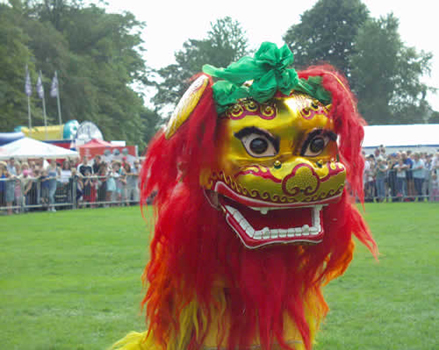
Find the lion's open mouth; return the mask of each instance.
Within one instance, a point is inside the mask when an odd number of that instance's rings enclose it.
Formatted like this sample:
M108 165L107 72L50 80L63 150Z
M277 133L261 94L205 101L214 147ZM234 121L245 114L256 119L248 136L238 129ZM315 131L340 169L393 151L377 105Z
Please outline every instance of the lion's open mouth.
M320 243L323 237L322 212L322 205L309 206L290 208L268 207L250 207L239 203L225 196L219 196L219 203L225 214L227 222L239 236L245 246L249 248L257 248L266 245L280 243Z

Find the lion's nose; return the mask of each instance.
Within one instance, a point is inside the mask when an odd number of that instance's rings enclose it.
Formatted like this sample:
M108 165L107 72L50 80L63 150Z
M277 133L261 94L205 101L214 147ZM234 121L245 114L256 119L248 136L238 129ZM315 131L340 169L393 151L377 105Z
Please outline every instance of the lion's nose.
M282 189L285 194L292 196L296 195L300 192L302 192L306 195L310 195L315 193L318 189L320 185L320 180L318 175L310 164L306 163L301 163L294 166L290 174L284 177L282 184Z

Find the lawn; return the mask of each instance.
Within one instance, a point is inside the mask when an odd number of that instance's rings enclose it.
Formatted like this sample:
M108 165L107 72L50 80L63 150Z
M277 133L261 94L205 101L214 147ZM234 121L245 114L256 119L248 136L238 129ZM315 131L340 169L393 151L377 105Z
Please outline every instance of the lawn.
M143 295L140 277L148 256L146 226L137 207L129 208L90 209L50 213L37 213L0 218L0 348L11 350L105 349L114 341L120 338L130 330L144 330L144 318L138 307ZM328 286L324 291L331 310L322 327L315 350L361 349L374 350L438 350L439 338L439 203L384 203L366 205L366 217L379 245L380 253L379 262L375 261L365 248L358 246L353 262L345 275Z

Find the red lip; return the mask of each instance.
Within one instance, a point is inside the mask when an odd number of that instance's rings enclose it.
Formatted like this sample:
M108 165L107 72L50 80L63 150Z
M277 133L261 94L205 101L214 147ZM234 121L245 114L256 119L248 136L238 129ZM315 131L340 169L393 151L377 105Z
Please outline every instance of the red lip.
M225 183L221 181L217 181L214 186L213 191L219 194L229 198L237 202L249 207L263 207L284 208L307 207L332 203L338 201L342 194L342 191L338 194L325 199L321 199L317 201L311 202L299 202L292 198L290 202L270 202L260 199L256 199L245 196L237 193L231 189Z
M251 249L273 244L315 244L321 242L323 237L322 212L322 205L318 205L296 208L278 208L265 206L253 209L224 196L220 196L219 203L224 210L227 222L237 234L245 246Z

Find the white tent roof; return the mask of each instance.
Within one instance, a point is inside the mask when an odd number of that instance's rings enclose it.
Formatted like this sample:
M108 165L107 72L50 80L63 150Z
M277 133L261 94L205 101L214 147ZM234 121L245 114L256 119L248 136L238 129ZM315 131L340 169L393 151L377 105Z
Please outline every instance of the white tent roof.
M363 143L363 148L375 148L381 145L388 147L414 148L417 147L430 147L439 148L439 124L413 124L411 125L381 125L365 126L365 135Z
M26 137L10 143L1 147L0 148L0 159L7 159L13 157L18 159L29 158L58 158L73 157L78 156L78 152L69 150L58 146L51 145L51 144L39 141Z

